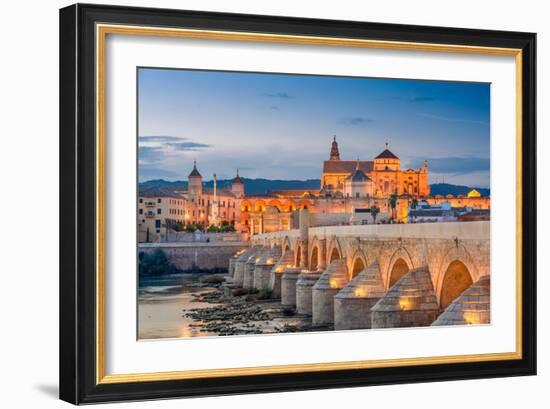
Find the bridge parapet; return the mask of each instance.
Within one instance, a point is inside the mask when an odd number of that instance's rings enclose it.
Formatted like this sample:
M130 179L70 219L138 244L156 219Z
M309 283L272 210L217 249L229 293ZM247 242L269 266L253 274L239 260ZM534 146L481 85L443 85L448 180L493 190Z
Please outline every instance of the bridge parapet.
M452 299L454 292L449 294L445 287L463 288L485 275L490 275L490 222L486 221L473 222L428 223L383 225L337 226L315 227L307 229L307 235L298 229L264 234L252 237L252 243L268 247L281 245L284 252L291 251L294 256L295 265L307 269L314 270L329 264L336 259L344 259L350 280L358 273L375 262L379 263L383 281L386 289L391 287L407 272L413 269L426 266L430 273L433 285L438 301Z

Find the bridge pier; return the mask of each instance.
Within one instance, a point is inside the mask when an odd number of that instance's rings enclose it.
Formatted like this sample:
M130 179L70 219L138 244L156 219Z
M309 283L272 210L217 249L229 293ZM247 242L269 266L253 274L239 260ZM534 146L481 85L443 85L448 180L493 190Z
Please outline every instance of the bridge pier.
M431 324L432 326L453 325L486 324L490 322L490 276L483 276L469 287L463 294L453 301L437 319Z
M428 326L432 324L438 316L440 311L434 291L430 273L427 267L421 267L410 271L397 282L371 309L371 328L387 328Z
M274 266L271 270L270 277L269 288L272 293L272 298L281 298L281 282L284 271L288 268L294 267L294 257L292 251L286 251L284 254Z
M296 284L298 277L303 270L299 268L291 268L285 270L282 277L281 288L281 304L286 306L296 307Z
M263 254L263 256L256 262L254 271L253 280L253 288L260 290L265 290L269 289L269 284L271 276L271 271L274 265L279 259L281 255L280 248L279 246L274 246Z
M269 249L262 246L259 251L253 255L247 260L245 264L243 278L243 282L242 287L246 289L253 289L254 285L254 273L256 265L256 262L260 260L260 259Z
M296 310L299 314L312 315L312 289L315 283L317 282L321 275L321 273L315 272L304 272L299 275L296 284Z
M347 284L348 278L346 263L344 259L339 259L332 262L325 270L312 288L312 325L319 325L334 324L334 298L339 291Z
M236 259L234 264L233 283L236 286L242 286L243 284L244 273L245 265L249 258L260 250L260 246L256 245L245 251L240 255Z
M335 330L367 329L371 328L371 309L386 293L379 267L378 262L376 262L362 271L355 277L335 296L334 303Z

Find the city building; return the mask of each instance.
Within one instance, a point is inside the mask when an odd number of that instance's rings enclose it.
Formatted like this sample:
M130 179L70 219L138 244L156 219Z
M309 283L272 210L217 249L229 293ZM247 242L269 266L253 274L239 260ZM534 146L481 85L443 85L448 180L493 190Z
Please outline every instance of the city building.
M401 169L400 159L389 148L387 142L384 150L372 160L341 160L338 144L334 136L328 160L323 161L320 189L274 190L262 195L246 195L245 184L238 171L229 185L218 188L215 173L213 177L213 188L206 188L195 161L188 178L187 186L149 188L145 185L140 185L138 205L139 241L157 241L161 235L174 226L199 225L204 227L230 225L238 232L253 234L289 230L297 227L299 211L307 209L311 226L330 226L351 224L432 222L464 220L489 220L490 197L483 196L475 188L466 195L430 196L430 187L428 183L428 161L424 162L419 169Z
M199 225L205 228L211 225L219 226L226 225L233 225L236 231L241 231L241 202L244 195L244 184L239 175L238 171L230 186L218 190L216 180L216 175L213 175L214 184L212 189L204 188L203 180L195 161L193 168L188 177L187 189L167 187L149 187L140 185L138 201L138 234L140 242L149 241L153 242L159 240L159 236L165 234L167 229L173 228L176 223L181 226L190 225Z
M326 195L338 196L338 194L351 195L351 190L360 194L364 193L376 197L387 197L393 194L415 196L428 196L430 192L428 181L428 164L426 160L419 170L409 169L402 170L400 160L394 153L390 151L387 142L385 149L372 161L358 161L340 159L338 144L334 136L330 153L329 160L324 161L321 177L321 192ZM353 189L354 182L358 181L364 182L357 189ZM367 176L367 181L363 175Z

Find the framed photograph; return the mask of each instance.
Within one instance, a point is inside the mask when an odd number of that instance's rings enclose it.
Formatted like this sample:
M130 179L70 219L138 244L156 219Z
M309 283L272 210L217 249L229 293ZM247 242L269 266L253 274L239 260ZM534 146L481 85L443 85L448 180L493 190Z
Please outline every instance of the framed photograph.
M526 33L92 5L74 5L60 10L60 129L61 243L60 266L60 398L74 404L114 401L344 387L536 374L535 34Z

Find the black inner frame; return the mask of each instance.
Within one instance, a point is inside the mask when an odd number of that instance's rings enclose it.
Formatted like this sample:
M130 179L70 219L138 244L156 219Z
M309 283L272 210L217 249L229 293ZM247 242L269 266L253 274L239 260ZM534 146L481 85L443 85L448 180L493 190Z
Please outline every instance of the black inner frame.
M528 33L432 27L297 18L77 4L60 10L60 357L60 398L74 404L99 402L316 389L526 375L536 375L536 64L536 34ZM522 301L522 360L427 365L270 375L223 377L204 379L105 384L96 384L96 206L95 176L96 172L95 79L95 24L102 23L316 36L513 48L522 49L522 81L523 142L522 151L522 272L523 276Z

